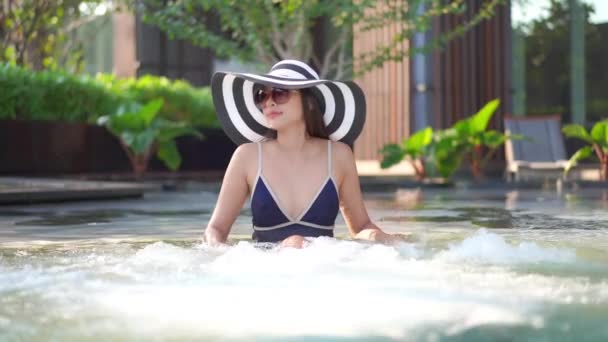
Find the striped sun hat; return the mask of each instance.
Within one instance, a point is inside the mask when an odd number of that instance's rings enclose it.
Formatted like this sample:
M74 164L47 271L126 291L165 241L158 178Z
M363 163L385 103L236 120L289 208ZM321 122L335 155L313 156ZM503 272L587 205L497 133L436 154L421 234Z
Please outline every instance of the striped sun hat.
M284 60L275 64L268 74L234 73L217 72L213 75L211 89L216 112L226 134L238 145L249 142L258 142L264 140L269 129L263 114L255 105L253 96L255 84L284 89L294 89L311 88L314 96L319 101L321 112L331 140L344 142L351 146L362 130L365 120L365 112L366 106L364 94L358 85L353 82L332 81L319 79L318 75L308 64L295 60Z

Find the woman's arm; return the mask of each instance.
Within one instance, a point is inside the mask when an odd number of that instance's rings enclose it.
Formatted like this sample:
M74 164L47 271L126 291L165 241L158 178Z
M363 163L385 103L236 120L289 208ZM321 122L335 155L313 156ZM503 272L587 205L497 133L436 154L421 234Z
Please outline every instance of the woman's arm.
M356 167L355 159L351 149L346 144L340 143L335 143L335 161L334 165L339 165L339 169L342 174L342 181L339 188L340 196L340 205L343 216L350 231L352 236L357 239L384 242L388 242L401 241L400 237L386 233L371 221L364 204L361 191L358 173Z
M246 166L252 154L255 156L255 144L243 144L236 149L233 155L225 173L216 205L210 220L205 230L205 240L211 245L219 245L225 243L233 224L240 212L243 206L249 192L247 181L247 170Z

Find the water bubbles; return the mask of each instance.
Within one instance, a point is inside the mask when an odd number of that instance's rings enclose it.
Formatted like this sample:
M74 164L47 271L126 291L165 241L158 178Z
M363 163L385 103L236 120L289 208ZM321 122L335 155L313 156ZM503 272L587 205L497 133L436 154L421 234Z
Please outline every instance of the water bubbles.
M448 250L438 253L436 258L440 260L444 260L452 262L462 262L464 261L487 264L510 264L533 263L545 262L548 263L572 262L576 260L576 254L574 250L565 248L557 249L559 248L542 247L533 242L522 242L513 245L508 243L504 238L499 235L493 233L489 233L486 229L481 229L473 235L467 238L462 242L451 245Z
M379 336L396 339L414 336L436 336L441 339L488 326L547 328L556 305L580 305L584 307L608 304L608 281L593 281L584 277L556 276L542 267L552 262L567 267L577 267L577 257L572 249L545 246L529 241L512 241L494 232L483 229L464 236L459 234L441 243L422 237L414 242L387 245L329 238L312 239L306 248L298 249L240 241L231 246L212 247L197 241L89 241L85 243L48 245L39 250L20 246L19 250L29 254L28 258L12 253L0 277L1 317L11 317L11 323L68 338L83 336L80 327L88 326L87 334L101 338L120 337L134 339L211 338L218 336L243 340L311 336L326 336L338 338L361 338ZM542 272L521 271L521 266L540 265ZM580 325L573 324L570 331L576 332Z

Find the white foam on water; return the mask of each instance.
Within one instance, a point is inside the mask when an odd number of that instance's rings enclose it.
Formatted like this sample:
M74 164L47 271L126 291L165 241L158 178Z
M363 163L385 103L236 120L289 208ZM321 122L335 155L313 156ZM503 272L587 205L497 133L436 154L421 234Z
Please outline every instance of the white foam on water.
M4 267L0 283L22 278L30 281L12 284L9 289L0 287L0 299L5 295L0 317L12 317L11 325L15 323L15 311L21 311L21 323L39 331L45 327L37 319L64 322L65 336L78 336L78 329L86 325L88 334L103 336L111 333L138 338L200 338L217 336L249 340L259 337L320 336L348 337L383 336L401 339L429 326L451 335L487 324L532 326L537 329L544 327L543 307L549 304L608 304L608 282L594 282L582 277L557 277L539 274L519 273L509 266L532 260L539 262L570 262L576 258L567 250L546 248L535 245L511 245L498 235L482 230L442 251L429 250L424 244L403 244L392 246L322 238L316 239L303 249L270 247L262 248L249 242L242 242L230 247L213 248L205 245L182 247L170 243L158 242L139 247L100 246L88 251L71 250L46 256L37 254L38 263L10 265L0 258L0 267ZM23 300L31 301L31 309L23 309ZM56 332L57 325L50 323L46 329Z
M225 337L242 338L256 336L299 336L306 335L351 337L362 336L387 336L401 339L412 329L425 324L446 325L450 333L456 333L464 329L484 324L527 324L528 319L518 309L505 307L501 308L489 303L474 303L470 301L450 302L437 298L418 298L411 292L397 298L391 293L362 293L360 287L337 289L325 289L320 285L287 287L278 285L263 288L257 287L246 289L227 286L207 287L204 292L199 289L167 286L141 288L119 291L99 297L103 307L114 309L114 313L128 319L133 330L151 336L157 336L172 330L187 331L193 334L218 335Z
M452 330L488 323L516 324L525 323L526 319L517 308L508 306L500 307L487 303L435 295L426 288L436 281L430 277L411 277L424 272L426 262L415 260L419 253L414 246L402 246L395 248L379 245L319 238L304 249L279 248L261 249L248 242L242 242L218 255L205 268L205 273L189 278L187 282L176 283L166 276L164 284L121 286L98 295L97 302L100 307L129 320L134 331L154 336L170 329L230 337L323 335L351 337L373 335L403 337L406 332L422 324L452 324ZM198 256L191 251L164 244L152 244L141 250L126 263L136 265L152 262L151 266L166 266L174 262L174 274L179 272L193 261L200 261L218 250L202 248Z
M580 210L576 212L570 212L566 214L562 213L557 213L554 217L557 219L580 220L588 221L592 218L595 221L608 221L608 212L604 209L594 209L590 210L589 209L585 210Z
M489 264L508 264L537 263L541 262L554 263L560 263L576 261L576 252L572 249L543 247L533 242L521 242L515 245L509 244L504 238L499 235L489 232L485 229L481 229L474 234L461 242L451 245L448 250L438 253L436 259L454 262L468 261L471 262Z

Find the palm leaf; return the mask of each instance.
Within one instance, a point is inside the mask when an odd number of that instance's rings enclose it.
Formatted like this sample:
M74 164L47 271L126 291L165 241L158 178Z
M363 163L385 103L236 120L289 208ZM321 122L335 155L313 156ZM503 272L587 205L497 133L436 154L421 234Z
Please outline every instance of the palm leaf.
M591 156L593 152L593 148L590 146L586 146L577 151L573 155L569 160L568 163L565 168L564 172L567 174L571 169L571 168L575 166L579 160L585 159L590 157Z

